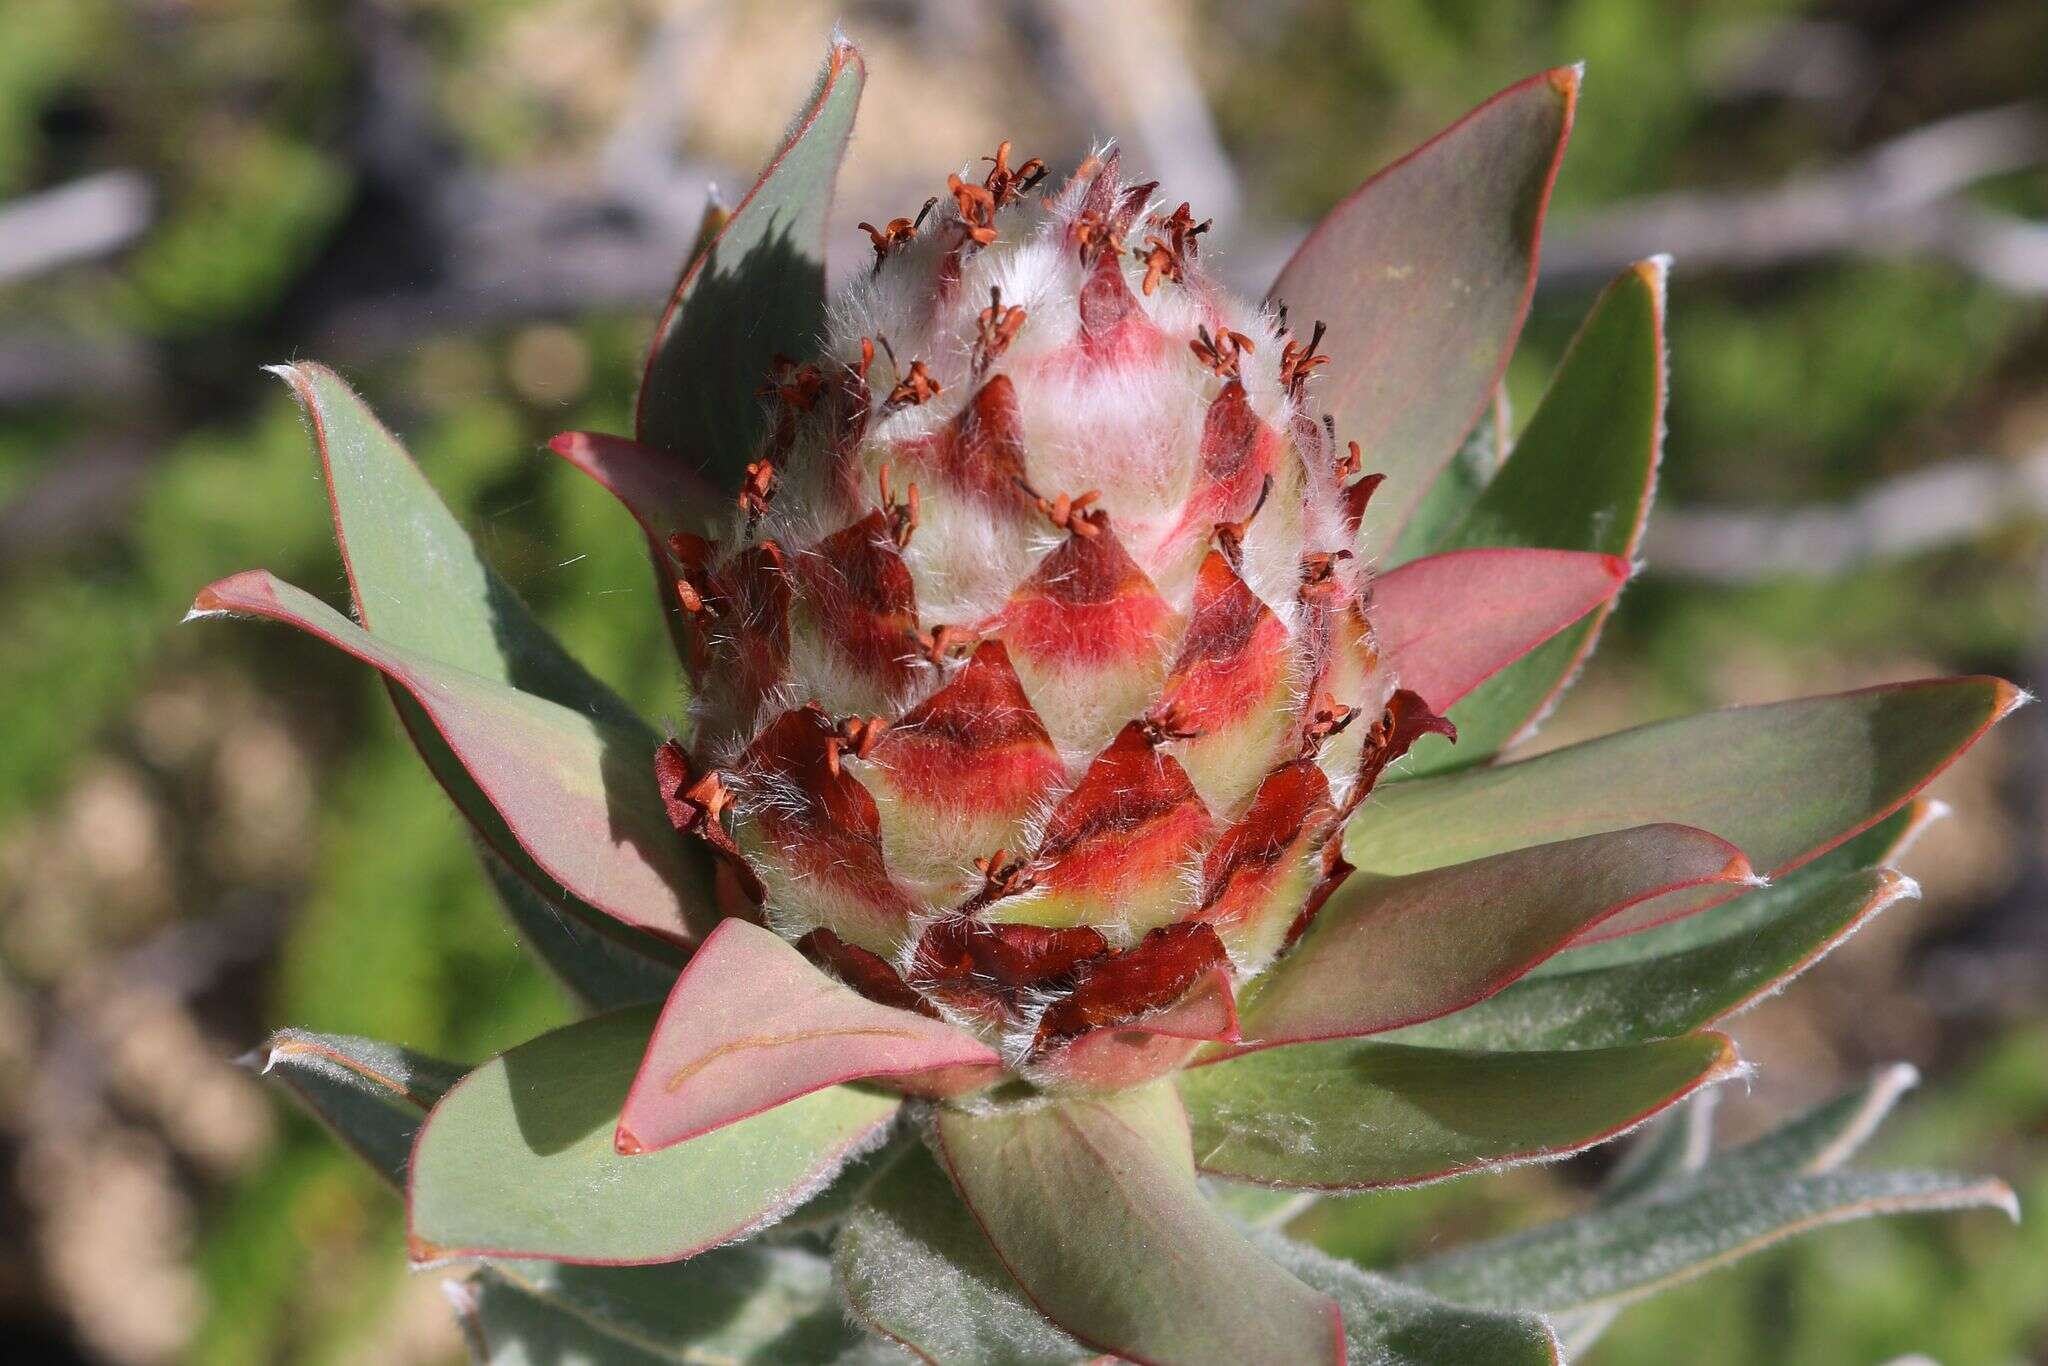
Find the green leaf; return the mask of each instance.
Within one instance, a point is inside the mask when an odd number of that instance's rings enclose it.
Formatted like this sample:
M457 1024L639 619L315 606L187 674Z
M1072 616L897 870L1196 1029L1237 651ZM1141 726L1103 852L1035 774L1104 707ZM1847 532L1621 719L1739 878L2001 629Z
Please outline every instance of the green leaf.
M835 37L815 89L780 151L707 248L687 265L655 334L639 396L635 431L639 441L691 460L714 482L735 487L763 431L763 409L756 395L777 353L800 357L812 352L824 323L825 232L840 160L847 144L865 77L863 60L852 45Z
M709 892L700 890L687 844L667 818L653 770L654 736L637 722L581 712L483 677L372 635L316 598L261 571L249 571L211 585L196 598L192 614L236 613L257 616L297 627L377 669L410 696L450 751L456 754L537 865L619 920L685 943L703 933L715 915Z
M1802 879L1798 896L1773 899L1776 913L1764 919L1741 913L1722 924L1729 912L1739 912L1748 897L1668 926L1664 930L1720 928L1720 936L1699 946L1623 964L1528 978L1464 1011L1400 1032L1399 1042L1463 1048L1512 1049L1600 1048L1675 1036L1734 1015L1805 970L1885 908L1918 890L1911 880L1891 870L1867 870L1813 882ZM1618 943L1662 933L1653 929Z
M1512 453L1460 523L1429 548L1434 551L1491 546L1548 547L1634 557L1647 518L1661 446L1666 395L1664 341L1665 266L1652 260L1625 271L1596 301ZM1472 765L1492 756L1552 705L1592 648L1612 601L1483 684L1448 713L1460 735L1455 747L1435 736L1418 743L1403 769L1408 776Z
M980 1114L942 1108L936 1118L939 1155L997 1254L1039 1310L1084 1343L1141 1360L1285 1364L1343 1360L1336 1304L1272 1264L1203 1199L1196 1182L1185 1116L1170 1084L1162 1083L1096 1098L1075 1098Z
M1709 1158L1713 1137L1714 1114L1721 1092L1704 1091L1645 1126L1640 1137L1631 1143L1601 1186L1599 1199L1602 1204L1621 1203L1699 1172Z
M1601 1190L1600 1205L1604 1208L1633 1201L1653 1201L1680 1189L1704 1171L1712 1179L1809 1175L1837 1169L1870 1137L1901 1095L1917 1083L1917 1071L1908 1065L1896 1064L1877 1069L1865 1084L1819 1106L1755 1140L1709 1160L1714 1092L1702 1093L1667 1120L1660 1120L1617 1166ZM1619 1304L1604 1304L1560 1312L1552 1322L1573 1354L1591 1347L1622 1310Z
M653 1154L624 1156L612 1142L620 1109L652 1028L656 1011L637 1007L573 1024L526 1043L469 1074L434 1108L415 1149L408 1197L414 1260L470 1256L545 1257L564 1261L633 1264L681 1260L772 1222L824 1182L847 1158L880 1134L901 1103L897 1097L837 1086Z
M676 969L597 930L566 907L567 895L545 896L487 849L480 851L485 874L525 945L581 1005L597 1012L663 1000L675 981Z
M1892 1064L1876 1069L1862 1086L1847 1091L1748 1143L1714 1156L1701 1172L1704 1179L1760 1178L1818 1174L1838 1169L1863 1146L1902 1097L1920 1080L1916 1069L1907 1064Z
M646 1267L588 1267L541 1261L495 1263L469 1280L455 1296L480 1360L492 1366L635 1366L639 1363L689 1363L693 1366L832 1366L863 1341L841 1314L827 1262L813 1252L755 1244L717 1249L685 1263Z
M576 663L489 565L402 445L339 377L322 365L297 364L273 370L291 386L306 415L322 467L357 620L377 639L600 720L620 733L648 731L615 694ZM617 921L573 894L536 862L414 699L394 685L389 688L402 720L426 763L491 852L567 915L624 950L672 967L681 961L673 947ZM676 855L693 899L708 904L710 870L699 851L685 847Z
M265 1047L249 1057L265 1077L283 1088L394 1187L402 1188L413 1139L430 1108L461 1077L463 1069L392 1044L355 1036L327 1035L289 1029L275 1033Z
M1392 551L1381 558L1378 566L1385 571L1438 548L1449 530L1461 522L1500 467L1508 452L1512 425L1508 397L1503 387L1497 387L1484 413L1410 515Z
M1211 1177L1203 1177L1200 1184L1206 1198L1229 1219L1252 1229L1280 1229L1321 1200L1319 1193L1280 1189Z
M884 1173L851 1212L834 1243L833 1265L854 1315L868 1328L934 1362L971 1362L993 1366L1067 1366L1090 1353L1035 1310L994 1252L949 1180L921 1146Z
M1333 362L1317 383L1316 402L1335 417L1339 439L1360 441L1366 470L1388 475L1363 519L1361 545L1370 557L1394 546L1404 524L1489 402L1518 337L1531 295L1542 219L1572 123L1579 83L1578 70L1560 67L1515 84L1365 183L1320 222L1277 278L1269 295L1288 304L1298 325L1322 318L1331 328L1323 345Z
M1334 1191L1411 1184L1511 1162L1564 1155L1609 1139L1738 1069L1733 1047L1725 1037L1712 1033L1626 1048L1581 1051L1480 1053L1358 1041L1298 1044L1250 1054L1184 1071L1177 1079L1192 1125L1196 1161L1205 1173L1274 1185Z
M1738 849L1714 836L1685 826L1656 825L1538 846L1402 877L1354 875L1325 904L1303 937L1279 963L1250 987L1239 1011L1246 1046L1370 1035L1469 1009L1565 945L1575 934L1639 901L1677 888L1749 879L1751 870Z
M1484 1363L1488 1366L1556 1366L1561 1357L1551 1329L1535 1314L1506 1311L1481 1311L1443 1301L1383 1276L1373 1275L1305 1244L1274 1234L1254 1234L1254 1243L1272 1259L1312 1287L1333 1297L1341 1308L1348 1353L1346 1366L1443 1366L1448 1363Z
M1621 1304L1650 1295L1795 1235L1832 1224L1883 1214L1990 1207L2018 1217L2012 1190L1997 1180L1918 1172L1835 1172L1795 1177L1703 1178L1664 1193L1533 1229L1529 1233L1449 1253L1406 1269L1402 1278L1430 1292L1476 1306L1551 1311Z
M1922 796L1875 825L1780 878L1714 908L1711 915L1688 916L1644 931L1574 947L1542 963L1531 974L1532 978L1575 973L1670 956L1751 932L1780 918L1821 885L1890 863L1916 836L1942 805Z
M1378 789L1347 828L1343 854L1360 871L1399 875L1471 860L1511 849L1651 822L1676 822L1709 830L1740 847L1758 870L1775 877L1890 815L2024 697L2012 685L1985 676L1902 684L1754 707L1734 708L1648 725L1513 763L1411 780ZM1699 890L1655 898L1601 924L1593 937L1619 935L1677 918L1726 895Z

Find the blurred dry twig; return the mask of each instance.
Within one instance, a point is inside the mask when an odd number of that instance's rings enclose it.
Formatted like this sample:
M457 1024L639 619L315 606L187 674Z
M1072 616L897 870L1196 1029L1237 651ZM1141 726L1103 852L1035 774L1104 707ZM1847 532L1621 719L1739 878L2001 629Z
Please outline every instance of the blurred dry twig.
M1983 180L2048 162L2048 110L2022 103L1968 113L1925 125L1841 163L1797 174L1775 187L1753 191L1681 192L1620 205L1579 222L1560 224L1544 247L1544 284L1551 288L1596 283L1655 251L1668 252L1689 269L1750 270L1775 268L1833 255L1932 255L2018 295L2048 295L2048 227L1974 205L1965 193Z
M1899 557L1975 538L2025 520L2048 517L2048 449L2018 461L1960 458L1888 479L1843 503L1772 510L1713 510L1702 508L1663 508L1652 518L1644 555L1657 572L1723 583L1753 582L1776 577L1838 575L1869 561Z

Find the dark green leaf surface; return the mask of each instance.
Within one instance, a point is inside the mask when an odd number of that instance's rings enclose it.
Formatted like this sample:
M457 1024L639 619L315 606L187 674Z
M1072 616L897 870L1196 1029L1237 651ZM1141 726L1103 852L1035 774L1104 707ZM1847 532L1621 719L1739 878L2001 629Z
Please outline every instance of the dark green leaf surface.
M653 773L654 736L636 721L579 711L475 674L373 635L305 592L253 570L209 586L195 601L195 614L238 613L260 616L300 628L377 669L410 696L451 751L460 754L470 774L537 865L618 919L682 942L699 936L711 917L711 898L698 887L692 851L668 820Z
M486 848L480 852L485 874L525 946L583 1006L598 1012L665 999L676 978L676 968L621 942L618 936L601 931L566 907L567 895L545 896Z
M812 352L824 321L825 231L839 165L852 129L866 69L853 46L835 39L816 87L782 148L709 246L687 266L656 332L641 387L636 422L637 439L689 461L716 484L735 488L762 432L762 406L756 394L778 352L800 358Z
M1394 875L1460 863L1509 849L1653 822L1676 822L1709 830L1742 848L1758 871L1775 876L1890 815L2019 701L2020 693L2000 679L1969 677L1902 684L1754 707L1734 708L1648 725L1510 764L1410 780L1377 790L1347 828L1343 853L1361 871ZM1642 904L1596 927L1595 938L1660 924L1725 897L1702 891L1677 893Z
M977 1115L942 1109L936 1118L940 1157L997 1254L1039 1310L1083 1342L1144 1361L1289 1366L1342 1360L1337 1306L1267 1260L1203 1199L1196 1183L1185 1118L1170 1083L1140 1089Z
M458 1303L481 1360L491 1366L637 1366L641 1363L687 1363L702 1366L832 1366L860 1346L863 1336L845 1322L826 1261L812 1252L755 1244L719 1249L685 1263L648 1267L587 1267L548 1262L503 1262L492 1265L468 1282Z
M2018 1216L2011 1190L1996 1180L1918 1172L1836 1172L1789 1178L1701 1179L1677 1191L1540 1227L1524 1235L1451 1253L1407 1269L1403 1278L1433 1293L1478 1306L1548 1311L1622 1303L1641 1298L1803 1232L1851 1220L1885 1214L1990 1207Z
M1662 262L1645 262L1624 273L1596 302L1512 453L1460 522L1427 548L1434 551L1487 546L1549 547L1634 556L1648 513L1662 438L1665 391L1664 320L1665 272ZM1460 734L1456 746L1434 736L1419 742L1402 771L1415 775L1474 764L1491 756L1551 705L1592 647L1611 603L1487 681L1449 712Z
M885 1172L851 1211L834 1244L833 1268L856 1317L870 1329L910 1348L926 1361L983 1363L987 1366L1067 1366L1091 1354L1036 1311L998 1258L955 1189L927 1152L919 1147Z
M1479 1053L1357 1041L1289 1045L1191 1069L1176 1079L1189 1111L1197 1164L1208 1173L1269 1184L1331 1190L1414 1184L1497 1164L1570 1153L1610 1138L1697 1090L1732 1074L1737 1062L1730 1041L1715 1033L1625 1048L1537 1053Z
M403 1187L412 1142L429 1109L462 1076L461 1068L392 1044L354 1036L318 1034L290 1029L275 1033L264 1048L251 1057L265 1077L287 1090L330 1130L395 1187Z
M846 1087L832 1087L690 1141L651 1154L623 1156L613 1146L616 1119L656 1017L643 1006L598 1017L545 1034L470 1073L431 1113L414 1152L409 1199L414 1258L421 1260L470 1255L544 1257L567 1261L632 1264L679 1260L772 1221L828 1177L852 1153L876 1136L901 1104L894 1096Z
M1255 1244L1299 1279L1337 1300L1342 1312L1348 1353L1345 1366L1447 1366L1452 1363L1492 1366L1555 1366L1560 1357L1551 1330L1534 1314L1505 1311L1479 1311L1440 1300L1386 1277L1373 1275L1300 1242L1271 1233L1254 1235Z
M322 467L358 622L378 639L601 720L622 733L647 730L616 695L574 661L489 565L403 446L339 377L321 365L277 366L305 411ZM672 966L679 960L672 947L629 928L568 891L533 859L415 700L393 684L390 691L404 724L427 764L492 853L575 921L624 949ZM694 897L708 896L709 874L698 851L683 849Z
M1317 405L1334 415L1339 441L1360 441L1366 470L1388 475L1366 512L1361 543L1370 556L1393 547L1405 522L1487 406L1519 334L1533 286L1541 222L1572 122L1579 84L1578 71L1561 67L1511 86L1421 147L1374 176L1324 218L1284 268L1269 294L1288 305L1298 329L1322 318L1331 328L1323 347L1333 360L1314 390Z
M1454 1021L1564 945L1581 930L1641 900L1678 888L1747 879L1751 870L1737 849L1715 836L1685 826L1656 825L1548 844L1398 878L1355 874L1326 903L1305 935L1273 969L1253 985L1239 1012L1247 1046L1374 1034L1455 1012Z
M1891 870L1868 870L1805 884L1799 896L1774 902L1779 912L1762 922L1745 915L1715 940L1673 953L1618 965L1530 977L1463 1011L1398 1032L1397 1041L1457 1048L1520 1049L1600 1048L1675 1036L1735 1014L1808 967L1885 908L1915 890L1911 880ZM1740 900L1664 928L1692 930L1692 921L1717 921L1740 906Z

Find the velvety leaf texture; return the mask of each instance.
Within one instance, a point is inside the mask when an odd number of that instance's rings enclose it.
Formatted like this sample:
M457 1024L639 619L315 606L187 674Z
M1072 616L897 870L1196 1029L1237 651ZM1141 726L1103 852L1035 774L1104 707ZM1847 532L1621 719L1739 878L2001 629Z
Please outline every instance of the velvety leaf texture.
M730 1366L835 1366L862 1346L863 1335L844 1320L825 1259L803 1250L749 1244L710 1252L687 1263L648 1267L585 1267L542 1261L498 1262L465 1283L458 1302L478 1358L492 1366L610 1366L643 1363L726 1363Z
M1253 1242L1271 1258L1306 1283L1336 1300L1342 1310L1348 1353L1345 1366L1445 1366L1450 1363L1485 1363L1489 1366L1554 1366L1560 1359L1555 1337L1540 1317L1526 1312L1482 1311L1436 1299L1386 1277L1372 1275L1305 1244L1273 1234L1259 1234Z
M1189 1150L1186 1121L1170 1084L1156 1083L1143 1089L986 1115L941 1110L936 1123L941 1157L997 1254L1041 1311L1084 1342L1140 1361L1166 1363L1219 1361L1284 1365L1343 1360L1337 1305L1270 1262L1200 1197Z
M415 1146L408 1197L413 1251L417 1261L467 1255L538 1257L593 1264L636 1264L680 1260L770 1223L829 1178L844 1160L879 1136L900 1103L893 1097L836 1086L692 1141L646 1155L623 1156L612 1141L619 1111L655 1020L654 1010L634 1007L544 1034L471 1073L436 1106Z
M402 1188L412 1143L430 1107L460 1078L463 1069L398 1046L360 1037L283 1030L248 1059L268 1079L285 1089L383 1178Z
M1731 1044L1719 1035L1705 1034L1628 1048L1536 1053L1478 1053L1356 1041L1289 1045L1195 1068L1176 1079L1189 1111L1196 1163L1208 1173L1275 1185L1329 1190L1415 1184L1495 1165L1567 1154L1617 1135L1700 1088L1731 1076L1737 1065Z
M1790 1237L1829 1225L1877 1215L1987 1207L2018 1216L2011 1190L1998 1181L1925 1172L1833 1172L1787 1179L1747 1178L1699 1181L1675 1193L1536 1228L1522 1237L1435 1259L1408 1270L1404 1278L1429 1291L1473 1305L1553 1310L1634 1300Z
M643 946L660 942L638 935L631 943L620 943L619 934L630 932L618 922L600 915L595 923L566 909L567 896L549 897L513 871L507 863L486 849L479 851L484 872L525 946L581 1005L598 1012L665 999L676 977L676 967L651 955Z
M848 1216L834 1244L834 1268L855 1317L869 1328L933 1363L972 1362L995 1366L1068 1366L1090 1353L1038 1313L1000 1261L944 1173L921 1147L905 1156L877 1180Z
M1572 122L1579 85L1578 71L1563 68L1534 76L1502 92L1431 141L1379 173L1326 216L1282 271L1269 294L1331 325L1325 348L1334 360L1316 395L1346 439L1361 442L1366 470L1388 475L1363 520L1362 542L1369 554L1391 547L1408 517L1485 409L1520 331L1533 287L1541 222Z

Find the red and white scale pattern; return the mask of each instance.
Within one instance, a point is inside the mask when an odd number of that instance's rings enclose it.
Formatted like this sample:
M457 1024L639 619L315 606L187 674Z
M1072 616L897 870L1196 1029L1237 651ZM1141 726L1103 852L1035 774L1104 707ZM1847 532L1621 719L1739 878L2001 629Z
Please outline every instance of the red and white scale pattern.
M1061 1051L1085 1033L1142 1021L1157 1046L1132 1049L1132 1074L1162 1070L1234 1027L1231 990L1270 961L1343 871L1332 836L1382 767L1439 720L1391 678L1372 642L1367 567L1350 554L1370 487L1309 407L1309 346L1288 346L1278 318L1215 289L1198 268L1192 220L1159 212L1150 186L1124 186L1114 156L1085 166L1059 195L1018 199L997 174L916 232L878 243L876 265L835 299L823 355L770 377L771 433L724 536L674 540L695 633L696 727L692 753L665 748L660 773L677 822L722 849L724 892L866 995L972 1027L1026 1074L1057 1073Z

